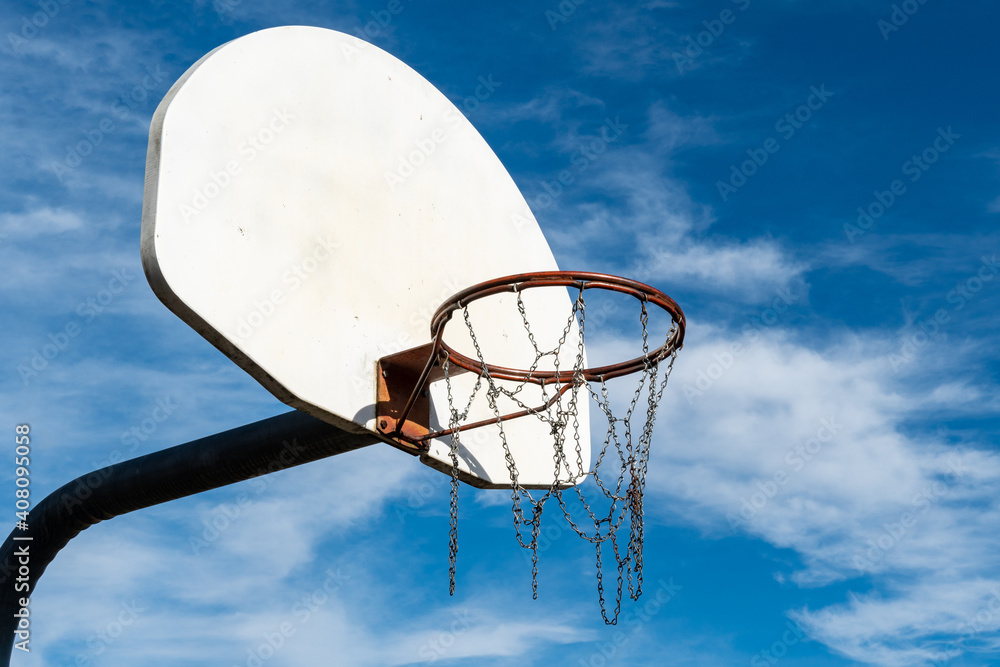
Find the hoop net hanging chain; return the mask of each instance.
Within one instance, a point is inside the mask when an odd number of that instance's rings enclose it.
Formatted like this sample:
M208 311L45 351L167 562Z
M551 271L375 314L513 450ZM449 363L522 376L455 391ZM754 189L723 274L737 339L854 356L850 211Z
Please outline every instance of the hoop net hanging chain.
M487 405L494 418L510 479L512 512L516 538L521 547L532 551L532 596L537 599L538 547L544 504L554 498L567 522L578 536L594 545L596 556L596 577L602 616L607 625L617 623L624 589L634 601L642 593L643 495L655 414L670 375L684 328L675 315L665 339L679 342L670 350L666 345L651 352L648 309L645 295L626 291L640 302L642 356L637 359L637 385L624 415L616 418L612 409L612 397L604 377L588 379L584 346L586 317L585 282L580 281L565 325L552 348L542 350L532 330L519 285L513 284L517 306L534 358L521 380L497 379L491 372L470 317L468 304L457 303L481 369L467 404L460 410L455 407L447 354L442 357L449 406L452 474L449 555L449 591L454 593L456 568L459 426L467 417L476 395L483 385ZM520 484L517 465L508 442L500 399L548 425L552 439L553 483L536 499ZM578 408L581 400L593 400L607 421L607 429L590 470L584 470L584 445L581 441ZM604 562L609 550L617 566L614 610L609 611L605 593ZM533 405L522 393L528 383L541 384L542 408ZM541 381L533 378L547 359L553 368L552 379ZM575 517L564 495L572 489L582 511ZM608 509L599 513L584 494L583 485ZM642 427L633 435L632 417L645 411ZM628 525L628 541L619 542L619 528ZM571 355L572 369L559 368ZM566 344L575 335L576 345ZM567 427L572 430L567 443Z
M449 594L454 596L457 564L458 540L458 502L459 478L458 449L460 444L458 426L468 415L469 411L482 383L482 376L478 379L463 410L459 411L455 409L450 378L450 364L446 356L442 362L446 383L449 411L449 428L453 429L451 436L451 443L449 454L452 465L451 472L449 536Z

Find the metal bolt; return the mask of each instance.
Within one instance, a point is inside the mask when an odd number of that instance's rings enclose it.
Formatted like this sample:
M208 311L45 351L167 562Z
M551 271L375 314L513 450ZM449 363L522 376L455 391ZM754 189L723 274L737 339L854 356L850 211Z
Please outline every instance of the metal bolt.
M380 422L380 428L384 430L385 429L386 429L388 424L387 421L388 420L382 419Z

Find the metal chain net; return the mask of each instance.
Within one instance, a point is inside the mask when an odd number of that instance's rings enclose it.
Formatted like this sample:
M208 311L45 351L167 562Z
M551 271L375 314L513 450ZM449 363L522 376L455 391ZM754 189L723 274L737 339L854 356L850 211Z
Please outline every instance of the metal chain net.
M596 576L602 617L607 625L617 624L624 589L636 601L642 593L643 541L643 497L650 445L656 413L676 357L676 350L660 362L650 360L647 302L640 300L643 369L631 377L637 377L637 385L624 416L613 415L611 394L604 380L592 383L583 378L586 361L584 350L586 314L585 287L580 287L560 338L552 349L541 349L531 328L520 291L516 291L517 306L535 357L528 371L534 372L547 357L556 371L560 371L560 355L575 326L579 333L568 390L562 380L542 385L543 406L563 388L566 393L540 411L529 405L519 396L529 381L507 381L503 386L485 367L462 410L456 409L452 394L451 375L447 358L443 363L448 398L452 472L450 506L449 591L454 594L457 551L458 464L459 426L464 421L480 389L485 386L487 406L494 413L510 478L513 520L516 538L521 547L531 551L533 599L538 597L538 542L545 503L552 498L558 504L568 525L583 539L593 544L596 552ZM553 484L536 498L520 485L516 463L509 447L498 399L502 396L520 408L549 426L552 438ZM578 407L581 400L593 400L607 420L607 431L590 470L584 470L583 444L580 440ZM604 561L610 551L617 568L614 610L609 614L605 591ZM460 309L479 362L487 364L466 306ZM574 493L583 510L583 517L574 517L564 495ZM586 485L606 507L606 512L597 511L583 492ZM632 422L633 413L646 414L636 438ZM628 525L628 542L619 541L619 528ZM566 443L566 426L572 426L572 442ZM678 323L673 322L665 338L672 337Z

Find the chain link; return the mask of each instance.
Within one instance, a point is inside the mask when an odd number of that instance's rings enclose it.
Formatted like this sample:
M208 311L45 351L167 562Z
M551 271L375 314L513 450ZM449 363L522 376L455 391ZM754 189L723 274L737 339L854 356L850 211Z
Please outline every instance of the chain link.
M454 407L454 403L450 373L450 363L446 356L443 361L443 369L446 385L449 410L449 428L453 429L451 437L449 454L452 465L451 470L449 529L449 595L454 595L457 569L458 537L458 509L459 475L458 452L460 441L457 428L467 416L474 400L482 384L482 377L478 379L470 395L469 400L460 414Z
M451 480L449 547L449 592L454 595L458 544L458 506L460 426L467 417L481 386L486 386L486 403L494 416L511 485L511 506L516 539L521 547L531 551L532 573L532 598L538 598L538 543L545 501L554 497L568 524L579 537L595 545L596 577L602 617L607 625L617 624L624 588L635 601L642 593L644 525L643 495L655 415L677 355L671 352L664 365L662 379L658 379L661 362L650 360L649 317L645 300L641 299L640 319L644 365L624 416L614 416L611 395L603 378L598 392L584 379L586 303L584 297L585 284L581 284L570 314L554 348L542 351L532 331L520 290L516 290L516 306L535 355L528 372L533 373L548 356L556 373L560 370L562 351L575 326L578 334L571 379L542 384L543 405L548 404L550 388L558 394L568 381L573 386L544 409L534 409L518 396L529 380L502 384L484 367L464 408L460 412L454 405L449 362L443 362L449 409ZM517 466L508 442L499 401L501 396L550 427L553 451L553 483L536 499L520 484ZM604 439L591 469L585 472L578 411L580 390L585 387L584 395L598 406L608 423ZM615 606L609 613L604 583L604 546L609 543L617 566ZM593 523L593 533L579 526L562 494L566 486L572 487L588 520ZM607 504L607 512L599 515L581 489L587 477ZM487 364L466 305L462 315L479 362ZM645 393L645 421L633 445L632 417ZM613 465L618 477L614 487L606 484L601 465ZM627 520L630 538L623 550L618 544L618 531ZM572 426L574 443L570 454L566 451L566 426ZM604 459L613 446L618 461L609 464ZM678 323L672 322L667 338L673 336ZM575 470L570 464L570 455L575 454Z

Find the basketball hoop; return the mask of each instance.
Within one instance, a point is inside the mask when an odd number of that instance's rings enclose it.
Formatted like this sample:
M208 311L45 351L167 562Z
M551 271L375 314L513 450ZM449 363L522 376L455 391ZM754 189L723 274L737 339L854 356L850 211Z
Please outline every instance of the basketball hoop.
M379 360L377 423L378 431L410 451L426 451L432 439L450 437L451 476L450 591L454 592L457 541L458 453L462 435L475 428L497 428L509 474L516 537L521 546L532 551L532 597L537 597L537 551L544 502L554 497L569 524L580 537L596 545L598 589L603 619L609 624L617 623L625 581L632 600L642 594L643 496L650 443L657 408L684 337L685 319L680 307L666 294L648 285L626 278L591 272L551 271L513 275L486 281L455 294L440 306L431 319L431 343ZM619 363L588 368L584 348L588 291L600 290L629 296L638 300L641 331L641 355ZM514 368L488 362L470 317L469 305L479 300L512 293L534 358L528 368ZM531 418L544 422L552 437L553 482L536 500L519 482L517 464L511 452L504 424L509 420ZM571 289L571 308L558 340L541 346L534 336L522 294L530 289L561 287ZM581 400L593 399L609 425L593 466L585 470L578 415ZM428 384L443 380L446 386L449 418L447 428L430 428ZM627 375L638 375L637 385L624 416L615 417L607 382ZM610 618L605 607L602 555L609 542L618 567L616 605ZM472 350L462 353L444 340L445 329L459 312ZM464 406L458 406L453 394L453 377L472 372L477 378ZM573 516L563 496L572 487L594 529L583 529ZM580 488L589 478L608 507L606 514L598 517ZM491 417L469 422L470 405L483 390ZM650 332L650 306L660 309L670 317L666 331ZM527 404L523 391L529 384L540 388L541 404ZM638 431L632 428L632 417L644 396L645 419ZM618 529L627 521L630 529L627 546L618 544ZM617 468L617 481L611 483L603 478L601 466ZM613 443L618 460L604 458Z

